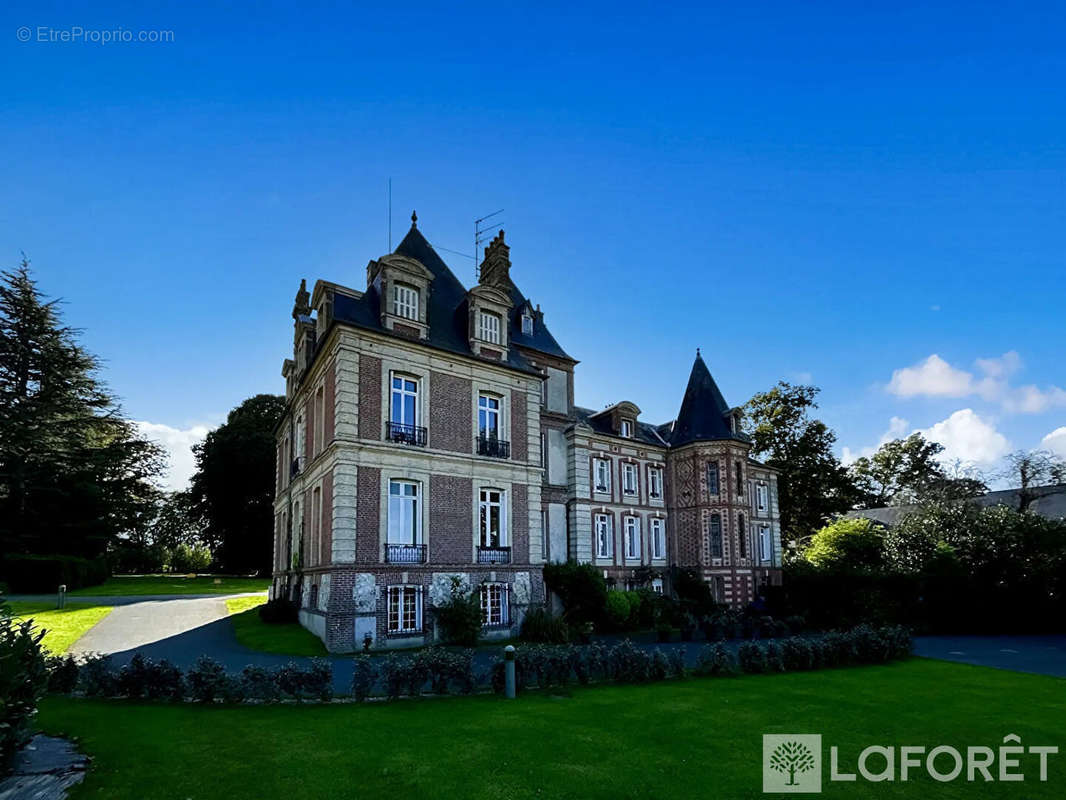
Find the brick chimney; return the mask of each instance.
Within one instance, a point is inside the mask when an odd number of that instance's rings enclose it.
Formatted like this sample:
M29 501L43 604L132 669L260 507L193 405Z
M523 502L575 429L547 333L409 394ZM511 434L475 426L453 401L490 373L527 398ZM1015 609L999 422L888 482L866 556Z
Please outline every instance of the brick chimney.
M500 230L499 234L495 237L485 249L485 256L480 268L480 277L479 282L484 285L506 288L510 286L509 272L511 264L509 257L509 247L504 241L504 231Z

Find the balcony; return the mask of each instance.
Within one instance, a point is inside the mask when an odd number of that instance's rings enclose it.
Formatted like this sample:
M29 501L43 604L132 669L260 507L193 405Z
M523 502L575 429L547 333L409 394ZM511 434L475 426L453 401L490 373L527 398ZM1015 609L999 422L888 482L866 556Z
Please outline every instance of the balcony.
M511 547L493 547L479 546L477 556L477 563L482 564L507 564L511 563Z
M387 543L385 546L385 562L391 564L418 564L425 563L426 559L426 546L423 544L399 544Z
M386 422L386 440L404 444L425 447L427 440L427 428L391 422Z
M476 439L477 449L477 454L479 455L505 459L510 458L510 442L493 437L480 436Z

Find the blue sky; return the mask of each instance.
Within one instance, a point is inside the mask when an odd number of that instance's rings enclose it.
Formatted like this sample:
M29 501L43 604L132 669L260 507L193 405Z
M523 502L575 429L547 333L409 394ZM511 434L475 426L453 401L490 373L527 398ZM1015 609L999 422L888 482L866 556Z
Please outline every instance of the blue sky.
M248 394L281 391L280 362L291 350L291 300L301 277L361 285L367 261L386 250L385 184L392 177L395 244L416 207L423 232L437 247L471 253L473 219L502 207L518 285L543 308L556 338L578 359L578 401L591 407L630 398L656 423L674 417L697 345L730 402L738 404L780 379L812 382L822 389L820 412L851 456L889 436L922 429L988 470L1006 449L1036 446L1066 424L1063 299L1066 295L1066 48L1062 5L973 5L960 17L957 5L787 4L426 5L244 4L9 3L0 13L1 264L13 265L25 250L45 292L61 296L128 412L180 450ZM162 43L40 41L73 29L174 32ZM473 260L444 253L457 275L472 280ZM1066 449L1066 428L1045 442Z

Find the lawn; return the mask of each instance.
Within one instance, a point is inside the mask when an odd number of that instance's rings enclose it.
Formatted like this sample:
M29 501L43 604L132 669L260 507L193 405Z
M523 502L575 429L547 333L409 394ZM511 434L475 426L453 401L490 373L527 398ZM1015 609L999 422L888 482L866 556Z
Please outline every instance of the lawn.
M106 606L68 605L65 609L56 609L54 603L42 604L12 602L8 604L12 615L17 619L33 619L36 628L44 628L46 632L41 644L53 654L63 654L85 633L111 612L112 607Z
M142 576L113 576L102 584L73 591L70 595L79 596L124 596L186 594L232 594L252 592L266 592L270 582L268 578L257 578L202 575L195 576L177 575L144 575Z
M298 623L278 624L267 624L260 619L257 608L266 601L265 596L230 598L225 600L237 640L246 647L263 652L297 656L325 656L327 652L321 640Z
M87 780L71 797L150 800L154 798L283 798L289 800L366 797L527 798L760 798L762 733L822 733L824 793L828 797L1061 798L1066 780L1066 755L1049 757L1048 783L1037 782L1036 756L1022 756L1026 783L937 783L922 772L904 783L829 783L828 747L838 745L846 766L868 745L986 745L996 749L1008 733L1020 734L1023 745L1060 745L1066 730L1066 680L919 659L906 662L844 670L680 681L643 686L577 688L567 696L531 694L510 702L493 696L385 703L224 707L174 706L50 698L43 703L38 721L47 733L72 735L94 760Z

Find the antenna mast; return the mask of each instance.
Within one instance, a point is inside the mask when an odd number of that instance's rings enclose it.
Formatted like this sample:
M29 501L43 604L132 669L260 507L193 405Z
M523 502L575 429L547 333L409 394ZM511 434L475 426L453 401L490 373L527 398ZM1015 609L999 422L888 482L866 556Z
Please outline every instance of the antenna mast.
M476 281L480 282L480 261L479 257L480 247L482 243L491 237L491 230L505 223L501 220L495 220L488 226L482 228L482 223L502 213L506 209L499 209L499 210L476 220L475 221L474 247L475 271L475 277Z

